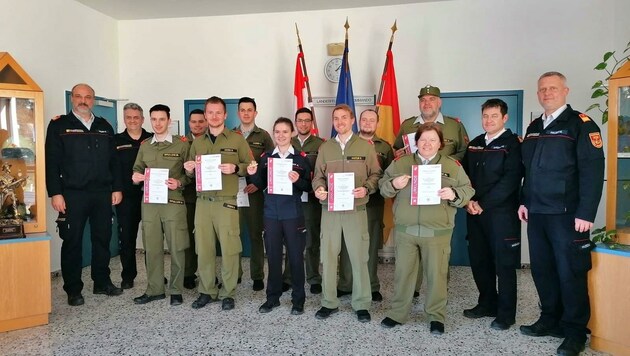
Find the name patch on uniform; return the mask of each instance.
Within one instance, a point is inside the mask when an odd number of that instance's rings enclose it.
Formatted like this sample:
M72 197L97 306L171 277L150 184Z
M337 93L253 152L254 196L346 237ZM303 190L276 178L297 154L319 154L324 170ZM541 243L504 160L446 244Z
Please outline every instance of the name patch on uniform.
M603 146L603 144L601 136L599 132L595 132L593 133L589 133L589 137L593 146L597 148L602 148Z
M85 131L81 129L66 129L65 132L68 133L84 133Z
M526 138L531 137L537 137L541 134L539 133L530 133L526 135Z
M224 148L220 149L220 152L228 152L233 153L237 152L237 150L232 148Z
M181 156L180 153L165 153L164 152L163 157L179 157Z
M450 174L446 172L442 172L442 177L446 177L450 178Z
M551 135L567 135L568 133L568 131L566 130L557 130L553 131L548 131L547 133Z
M444 139L445 143L449 144L450 143L454 143L454 140L450 139L446 139L446 138Z
M308 155L317 155L318 153L318 151L310 151L308 152L304 152Z
M236 210L238 209L236 205L227 203L224 203L223 206L224 207L231 209Z
M106 134L109 132L105 130L96 130L100 133L102 134Z
M482 150L485 148L482 146L469 146L468 149L474 151L478 150Z
M347 159L349 161L365 161L366 157L364 156L348 156Z
M261 146L261 147L265 145L261 142L252 142L251 145L257 146Z
M131 148L134 146L131 144L124 144L126 145L122 145L115 147L119 150L127 148Z
M498 145L496 146L490 146L489 149L499 150L507 148L506 147L506 145Z
M168 199L168 203L183 205L184 203L184 201L181 201L172 199Z

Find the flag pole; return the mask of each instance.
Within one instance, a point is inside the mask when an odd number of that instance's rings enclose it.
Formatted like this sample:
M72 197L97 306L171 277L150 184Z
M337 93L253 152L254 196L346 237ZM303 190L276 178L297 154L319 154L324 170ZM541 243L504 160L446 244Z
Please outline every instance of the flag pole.
M315 113L313 100L311 92L310 81L307 73L307 69L304 54L297 23L295 23L296 32L298 41L298 45L300 56L300 60L302 68L305 78L305 83L307 91L307 99L309 107L312 113L313 127L313 133L315 136L319 136L319 132Z
M385 83L385 77L387 69L389 58L386 54L386 58L383 70L379 91L377 98L377 102L376 111L378 113L380 106L378 105L381 101L384 87ZM395 19L395 22L391 28L392 31L388 47L387 54L390 50L391 51L394 39L394 33L396 32L397 28L396 23L397 25L397 21Z

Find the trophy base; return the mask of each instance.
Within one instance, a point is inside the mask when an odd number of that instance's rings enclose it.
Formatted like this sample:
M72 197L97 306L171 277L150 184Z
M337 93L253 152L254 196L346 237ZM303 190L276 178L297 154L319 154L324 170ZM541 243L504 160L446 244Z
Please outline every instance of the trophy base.
M25 238L24 230L23 221L19 219L0 219L0 239L6 239Z

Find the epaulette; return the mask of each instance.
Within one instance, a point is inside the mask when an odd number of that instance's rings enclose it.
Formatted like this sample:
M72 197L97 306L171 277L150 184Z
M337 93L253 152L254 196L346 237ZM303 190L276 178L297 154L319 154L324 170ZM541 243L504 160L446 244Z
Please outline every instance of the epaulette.
M300 155L303 157L307 157L307 155L304 151L300 151Z
M454 158L451 156L447 156L447 158L453 161L459 166L461 166L461 165L460 161L455 158Z
M521 142L522 144L523 140L522 136L518 136L517 134L517 138L520 144Z
M153 136L149 137L145 139L141 142L141 144L145 144L144 143L149 141L153 138L151 137Z
M187 137L183 136L180 136L180 140L183 142L188 142L188 141Z
M591 121L590 117L587 115L583 113L580 113L579 116L583 122L586 122Z
M406 156L407 156L407 154L403 154L399 156L394 158L394 161L397 161L402 158Z
M455 117L453 118L456 122L461 124L461 122L460 118Z
M58 116L54 116L51 120L51 121L55 121L62 117L62 115L56 115Z
M373 140L371 139L369 139L368 142L369 143L372 145L374 145L375 144Z

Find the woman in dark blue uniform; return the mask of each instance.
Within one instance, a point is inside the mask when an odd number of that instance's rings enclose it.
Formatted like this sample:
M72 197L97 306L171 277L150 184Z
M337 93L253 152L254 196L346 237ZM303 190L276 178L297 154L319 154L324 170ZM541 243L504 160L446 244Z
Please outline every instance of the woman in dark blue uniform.
M276 120L273 129L273 136L276 146L273 151L263 153L260 162L260 170L254 163L248 167L248 172L252 177L252 182L260 189L264 189L264 241L268 264L267 301L258 309L262 313L267 313L280 305L279 299L282 294L283 279L282 274L283 244L285 244L291 270L292 298L292 307L291 314L297 315L302 314L305 298L304 285L305 281L304 260L303 256L307 237L300 196L304 192L311 191L311 169L303 152L295 151L291 144L292 133L294 129L291 119L281 117ZM268 187L269 158L293 160L292 169L288 174L293 186L291 195L270 194Z

